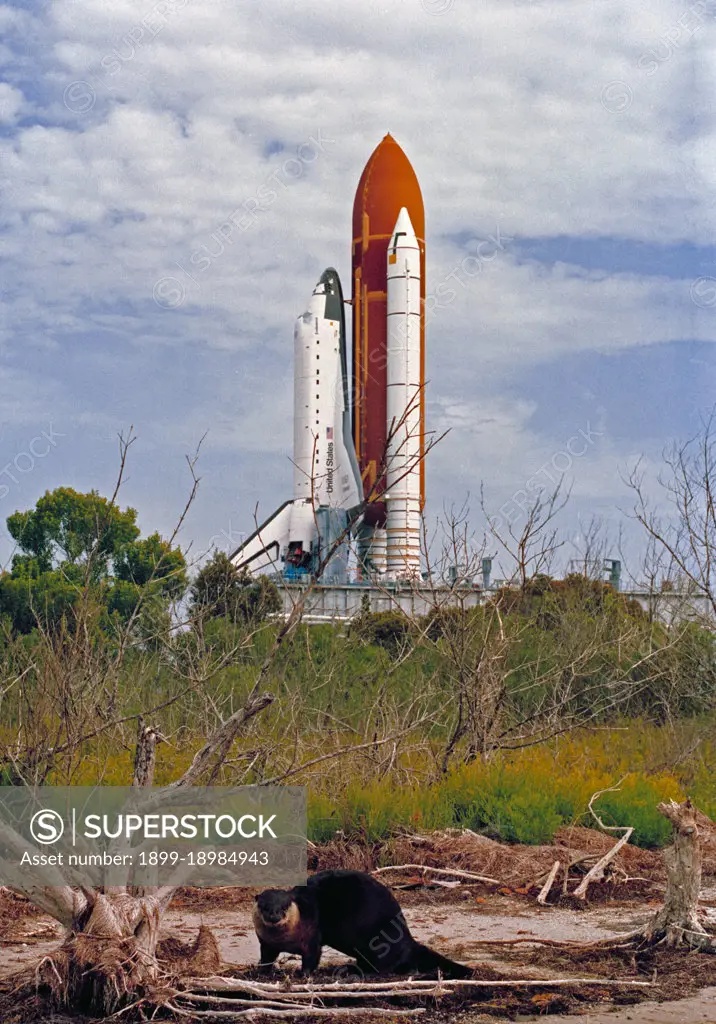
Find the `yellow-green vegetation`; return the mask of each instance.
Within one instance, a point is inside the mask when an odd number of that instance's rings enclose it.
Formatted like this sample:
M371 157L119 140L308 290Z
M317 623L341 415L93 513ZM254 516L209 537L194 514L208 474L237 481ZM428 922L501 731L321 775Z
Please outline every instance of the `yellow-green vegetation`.
M384 838L398 828L422 830L464 826L504 841L532 844L549 843L558 827L567 824L595 824L587 810L591 795L622 781L618 791L603 793L596 807L606 825L633 825L633 843L648 847L663 845L670 836L670 825L655 809L659 801L672 798L682 800L688 794L706 814L716 815L716 742L705 740L699 743L698 752L667 770L657 766L679 760L683 751L692 748L695 737L711 732L708 722L688 722L674 728L633 721L611 730L587 731L538 747L498 754L489 761L477 761L458 767L445 778L430 785L397 787L387 780L366 785L348 783L340 793L309 790L310 837L315 841L327 840L337 828L370 841Z
M327 841L340 829L346 836L371 842L387 838L398 830L424 831L463 826L503 841L531 844L549 843L558 827L567 824L595 824L588 812L589 797L620 782L619 791L603 793L596 807L606 825L633 825L633 843L647 847L661 846L669 840L670 825L655 809L660 800L690 798L710 816L716 817L716 739L716 721L696 718L666 727L640 720L625 721L610 729L586 730L534 747L497 753L494 757L460 765L435 782L396 784L394 777L370 781L352 780L346 770L318 774L317 770L296 781L308 786L309 838L315 842ZM132 750L110 752L99 747L73 779L75 785L96 783L100 764L104 785L126 785L132 774ZM161 745L159 751L155 784L172 782L187 768L194 747ZM418 779L423 775L414 764Z

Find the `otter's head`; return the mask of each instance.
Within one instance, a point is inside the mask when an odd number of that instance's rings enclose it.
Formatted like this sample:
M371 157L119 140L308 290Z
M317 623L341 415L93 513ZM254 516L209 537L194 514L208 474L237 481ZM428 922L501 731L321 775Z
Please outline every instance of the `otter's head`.
M297 909L291 891L276 889L269 889L255 897L256 910L264 922L268 925L274 926L279 924L291 922L291 918L297 916Z

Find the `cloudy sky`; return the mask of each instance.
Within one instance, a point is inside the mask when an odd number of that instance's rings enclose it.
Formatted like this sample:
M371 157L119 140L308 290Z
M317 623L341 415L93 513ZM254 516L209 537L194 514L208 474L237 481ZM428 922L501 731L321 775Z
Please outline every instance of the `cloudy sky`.
M574 489L568 528L573 538L592 511L614 523L629 500L620 472L641 454L654 469L666 441L691 435L716 398L716 303L714 78L715 0L367 0L363 3L273 0L39 0L0 8L0 188L2 283L0 406L0 518L32 504L46 489L61 485L110 493L117 466L117 431L136 432L123 499L137 508L142 529L170 532L190 485L185 459L202 439L199 495L181 535L184 545L232 547L260 516L291 495L292 328L324 266L335 265L349 288L351 206L360 171L387 130L401 143L418 173L427 207L428 294L436 297L428 326L428 426L450 432L427 464L430 518L469 497L478 529L480 484L495 513L532 479L565 470Z

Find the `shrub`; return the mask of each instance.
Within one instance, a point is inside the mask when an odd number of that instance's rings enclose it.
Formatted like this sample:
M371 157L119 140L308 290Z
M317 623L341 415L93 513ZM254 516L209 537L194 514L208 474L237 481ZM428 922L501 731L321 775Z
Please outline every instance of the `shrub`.
M191 602L192 610L207 617L226 617L235 622L257 623L281 609L281 598L276 585L264 575L253 576L246 570L238 570L224 552L216 552L210 561L203 566L191 587Z
M463 624L467 613L464 609L455 607L446 607L444 608L433 608L422 620L420 624L421 629L429 639L435 642L447 636L454 634Z
M349 628L349 635L366 643L374 644L384 649L394 656L402 651L411 634L412 628L410 621L403 613L395 611L386 611L374 613L361 613L351 624Z

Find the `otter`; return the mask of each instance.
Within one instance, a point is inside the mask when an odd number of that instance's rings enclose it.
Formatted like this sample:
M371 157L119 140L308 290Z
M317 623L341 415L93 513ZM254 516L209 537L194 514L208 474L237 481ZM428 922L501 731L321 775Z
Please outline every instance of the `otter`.
M466 978L473 974L469 968L441 955L413 938L396 899L386 887L367 873L349 870L327 870L311 876L305 885L288 890L268 889L255 898L253 920L260 946L260 967L270 970L280 952L299 953L302 958L301 973L310 975L318 966L324 944L350 956L355 957L359 971L365 974L388 973L401 974L440 971L448 978Z
M252 915L253 922L260 946L259 968L270 971L280 952L300 953L302 959L301 973L310 974L317 968L321 954L321 939L315 898L307 886L299 886L290 890L270 889L256 896Z

